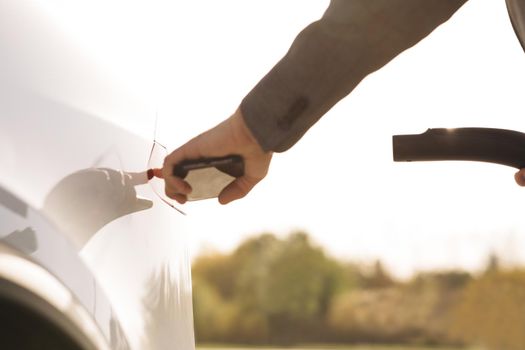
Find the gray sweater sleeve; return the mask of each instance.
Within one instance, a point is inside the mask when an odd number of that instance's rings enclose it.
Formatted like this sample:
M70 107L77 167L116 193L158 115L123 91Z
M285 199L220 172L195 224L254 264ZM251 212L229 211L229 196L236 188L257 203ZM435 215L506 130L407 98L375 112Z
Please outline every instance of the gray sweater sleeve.
M506 0L507 7L513 28L522 47L525 51L525 0Z
M330 108L354 89L363 78L383 66L400 53L418 42L451 16L467 0L332 0L324 16L304 29L296 38L288 52L243 100L240 107L246 123L261 146L266 151L282 152L294 145L314 123L318 121Z

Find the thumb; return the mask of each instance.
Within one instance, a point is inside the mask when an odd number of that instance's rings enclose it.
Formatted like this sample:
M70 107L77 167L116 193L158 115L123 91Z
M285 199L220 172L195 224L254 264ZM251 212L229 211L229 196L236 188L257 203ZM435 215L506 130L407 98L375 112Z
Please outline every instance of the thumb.
M223 189L219 195L218 199L221 204L227 204L235 200L240 199L247 195L257 183L259 181L250 180L250 178L246 176L243 176L236 179Z
M522 169L517 172L516 172L514 176L516 183L520 186L525 186L525 169Z

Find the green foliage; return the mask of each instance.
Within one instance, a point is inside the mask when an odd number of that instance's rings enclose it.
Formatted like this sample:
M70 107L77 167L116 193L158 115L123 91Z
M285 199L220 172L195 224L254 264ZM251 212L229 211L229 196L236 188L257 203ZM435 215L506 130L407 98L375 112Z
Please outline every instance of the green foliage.
M474 278L463 272L426 273L415 276L411 281L403 283L395 280L379 261L369 268L338 261L326 255L322 249L314 245L305 233L295 232L282 240L268 233L248 239L230 254L208 254L197 259L193 266L194 315L197 341L210 343L285 344L354 342L440 345L481 344L495 350L525 350L525 271L505 271L500 268L496 258L492 256L490 265L484 275Z
M334 267L320 249L312 248L305 234L294 234L281 244L280 250L269 263L269 270L273 272L268 276L262 306L266 314L286 318L290 320L305 321L314 319L322 315L327 300L335 290Z
M297 232L282 240L267 234L250 239L244 243L230 255L209 255L199 258L194 264L193 270L194 282L195 326L198 339L207 340L227 340L252 343L267 341L281 343L290 343L300 336L304 338L305 334L313 339L317 339L330 303L334 295L345 285L351 285L353 281L344 277L351 273L334 260L327 257L321 249L313 245L306 234Z
M230 256L218 254L212 254L214 255L201 256L193 266L192 269L193 274L204 281L207 281L222 298L228 300L232 298L236 289L235 288L236 271L234 263Z

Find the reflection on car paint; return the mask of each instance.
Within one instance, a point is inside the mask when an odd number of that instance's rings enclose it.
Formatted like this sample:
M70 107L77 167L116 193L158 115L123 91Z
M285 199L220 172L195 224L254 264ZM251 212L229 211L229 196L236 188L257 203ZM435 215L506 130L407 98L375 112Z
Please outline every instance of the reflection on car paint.
M153 204L150 200L138 197L134 186L147 183L146 175L142 173L129 174L122 171L106 168L94 168L79 171L67 176L56 184L47 196L44 202L43 211L63 232L67 232L79 250L84 246L91 237L105 225L118 218L135 212L151 208Z
M0 187L0 237L0 241L21 252L26 254L60 280L73 294L95 321L109 343L115 342L121 345L117 349L129 349L128 343L116 318L109 301L102 291L98 283L68 240L55 229L37 210L27 207L25 218L21 217L18 212L13 211L10 207L3 205L5 198L15 197ZM40 289L45 286L35 286ZM113 337L119 337L118 341Z
M23 252L27 254L31 254L35 252L38 247L36 235L35 231L30 227L28 227L22 230L16 230L3 238L3 241L13 246L19 248Z
M143 349L170 349L175 347L176 342L176 349L188 349L192 347L194 340L188 340L186 336L189 332L193 332L193 328L189 327L186 319L187 315L192 315L192 311L191 304L182 302L188 295L189 291L185 289L178 281L177 276L184 276L184 270L174 271L166 261L159 269L152 272L147 282L147 287L144 289L148 291L144 296L143 301L146 322L145 327L145 335L143 339Z
M20 200L0 186L0 205L1 205L8 209L12 212L22 217L26 217L27 213L28 207L24 202Z

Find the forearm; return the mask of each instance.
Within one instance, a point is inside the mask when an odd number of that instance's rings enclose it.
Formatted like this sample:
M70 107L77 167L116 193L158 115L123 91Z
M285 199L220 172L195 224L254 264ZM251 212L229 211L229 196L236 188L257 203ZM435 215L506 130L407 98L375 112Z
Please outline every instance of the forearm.
M242 101L241 108L245 122L261 146L266 151L285 151L298 141L305 132L335 104L354 89L364 77L383 66L400 53L415 44L447 19L467 0L333 0L321 20L313 23L300 33L285 56L255 87Z

